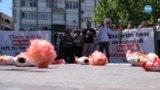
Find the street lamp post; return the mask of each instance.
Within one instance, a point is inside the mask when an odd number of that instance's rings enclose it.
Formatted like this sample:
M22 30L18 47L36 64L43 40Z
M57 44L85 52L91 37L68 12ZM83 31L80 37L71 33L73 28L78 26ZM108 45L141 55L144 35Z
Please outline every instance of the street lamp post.
M54 38L55 32L53 28L53 7L54 9L53 5L51 5L50 10L51 8L51 15L50 13L51 22L50 20L51 28L51 37L52 35L51 40L52 44L55 45L55 36ZM50 3L54 4L53 3L56 1L54 0L53 1L51 0L50 0Z
M1 29L1 22L2 24L1 20L2 22L1 17L1 12L0 15L0 31ZM0 4L1 2L1 0L0 0Z
M79 29L81 29L81 0L79 0L79 24L78 22L79 26Z

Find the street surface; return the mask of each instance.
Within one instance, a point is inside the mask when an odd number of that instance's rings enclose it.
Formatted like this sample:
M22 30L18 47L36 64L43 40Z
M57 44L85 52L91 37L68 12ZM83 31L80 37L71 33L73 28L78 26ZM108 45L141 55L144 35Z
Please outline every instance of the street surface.
M48 69L39 69L36 67L25 67L5 66L0 66L0 90L160 90L160 73L158 72L146 72L143 68L139 67L133 67L128 64L109 64L105 66L95 66L83 65L67 64L65 65L50 65Z

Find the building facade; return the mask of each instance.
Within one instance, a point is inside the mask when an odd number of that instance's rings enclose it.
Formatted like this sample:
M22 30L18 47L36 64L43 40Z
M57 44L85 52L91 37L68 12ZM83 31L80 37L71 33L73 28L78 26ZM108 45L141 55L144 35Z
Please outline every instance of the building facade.
M97 1L99 0L13 0L13 15L14 29L17 30L22 30L20 29L29 30L39 30L43 28L41 27L45 27L49 30L53 30L61 32L62 31L63 31L67 28L71 29L72 30L75 28L86 28L86 23L87 21L91 21L91 17L95 16L94 15L94 8L97 4ZM92 25L93 29L96 25L95 22L92 22Z
M13 26L12 19L11 17L1 12L0 13L0 30L13 30Z

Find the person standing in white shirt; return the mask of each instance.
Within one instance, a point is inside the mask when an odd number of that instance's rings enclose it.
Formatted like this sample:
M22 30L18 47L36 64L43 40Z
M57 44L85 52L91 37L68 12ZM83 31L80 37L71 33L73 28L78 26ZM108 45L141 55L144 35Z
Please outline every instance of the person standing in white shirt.
M60 41L60 36L61 35L57 34L56 47L56 51L59 59L60 49L60 45L61 39Z
M98 50L102 52L103 52L105 48L106 55L109 61L110 62L109 58L110 60L109 46L110 39L109 35L113 33L114 32L116 31L112 31L109 27L110 23L111 25L111 20L107 18L108 19L103 20L105 21L101 23L101 26L97 35L97 39L99 47L99 49Z
M158 19L158 23L156 27L157 31L160 31L160 19Z

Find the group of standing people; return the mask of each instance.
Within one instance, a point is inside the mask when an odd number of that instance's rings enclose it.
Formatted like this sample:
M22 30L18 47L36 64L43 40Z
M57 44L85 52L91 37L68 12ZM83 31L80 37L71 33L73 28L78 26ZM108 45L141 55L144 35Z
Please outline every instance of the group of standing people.
M75 35L71 35L70 31L69 29L65 30L65 34L64 35L60 34L56 40L56 49L58 56L59 59L63 58L65 59L67 63L75 63L74 57L77 56L77 57L88 56L90 55L96 50L100 51L104 53L104 51L110 63L110 54L109 50L110 40L110 35L113 34L121 32L124 30L128 30L132 29L131 26L131 24L128 25L127 29L119 28L118 31L112 23L111 25L111 20L108 18L106 18L106 19L102 21L99 27L95 29L91 28L91 22L87 22L87 28L83 30L76 30L76 31ZM147 22L145 21L143 21L139 26L137 29L144 28L148 27L147 26ZM157 27L156 25L157 30L159 33L160 29L160 19L158 19ZM159 40L160 35L158 32L158 45L159 47L160 43L160 38ZM158 52L160 53L160 48L158 47Z
M57 43L60 43L55 45L58 50L57 49L57 53L59 57L59 58L63 58L65 59L67 63L75 63L74 57L77 56L77 57L88 56L96 50L98 50L102 52L105 50L106 55L108 59L110 58L109 53L109 34L116 32L110 29L109 25L111 24L111 20L109 19L105 19L101 24L97 31L96 29L91 28L91 22L87 22L87 28L82 31L82 33L81 34L81 30L76 30L76 33L73 37L70 33L70 31L69 29L65 30L65 34L61 37L58 37L56 40ZM63 56L60 55L63 53ZM98 47L100 48L97 48Z

